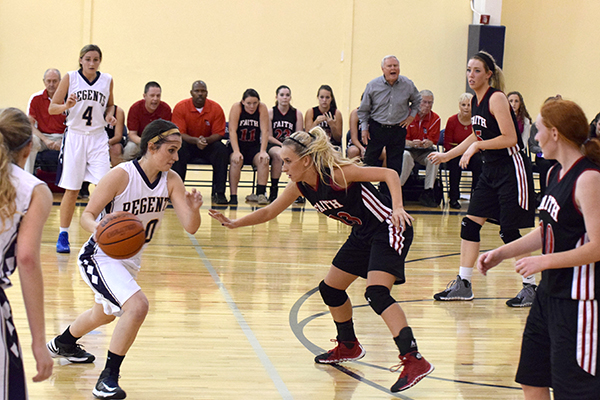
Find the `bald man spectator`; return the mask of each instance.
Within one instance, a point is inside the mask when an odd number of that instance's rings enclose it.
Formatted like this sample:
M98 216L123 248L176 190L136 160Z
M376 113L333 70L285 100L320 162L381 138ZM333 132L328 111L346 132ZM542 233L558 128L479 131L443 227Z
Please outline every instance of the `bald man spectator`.
M406 147L403 157L403 168L401 176L401 182L403 186L406 183L416 162L426 167L426 172L424 186L424 190L419 198L419 202L423 205L429 207L437 207L440 203L435 201L433 191L435 181L439 167L426 157L432 152L437 151L437 144L439 139L441 122L440 118L432 109L434 98L433 94L429 89L420 91L421 101L418 114L412 122L407 126Z
M361 122L362 142L367 145L364 157L365 165L380 165L379 158L384 147L386 148L387 167L395 170L401 176L406 134L406 128L414 119L418 111L421 100L420 94L413 82L406 77L400 75L399 61L394 55L388 55L382 59L381 64L383 75L374 79L367 84L358 112L358 117ZM383 182L380 187L384 193L388 192L387 186Z
M32 150L25 166L25 170L33 174L34 170L35 162L38 152L44 152L50 150L56 151L60 150L62 140L65 128L64 122L66 117L66 114L50 115L48 112L48 108L61 80L61 75L59 69L50 68L45 71L43 78L45 89L33 94L29 100L27 111L28 116L33 127L33 141ZM55 152L56 164L58 164L58 152Z
M207 160L213 167L212 194L212 202L216 204L229 204L225 194L229 151L222 141L225 135L226 123L224 111L219 104L207 98L207 84L200 80L194 82L190 93L192 97L181 101L174 108L172 122L176 124L181 132L183 141L179 153L179 160L174 164L172 169L179 174L185 182L187 164L196 159L201 158Z
M162 90L160 85L154 81L150 81L145 85L144 90L143 99L136 102L130 107L127 118L128 138L128 142L123 152L123 156L124 160L130 160L136 157L139 152L139 146L142 132L147 125L154 120L161 119L171 121L172 117L171 107L165 102L161 100Z

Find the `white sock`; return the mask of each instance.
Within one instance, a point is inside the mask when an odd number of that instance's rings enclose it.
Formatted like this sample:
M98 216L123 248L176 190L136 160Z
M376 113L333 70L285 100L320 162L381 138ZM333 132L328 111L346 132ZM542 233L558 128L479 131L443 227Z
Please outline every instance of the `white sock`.
M473 268L469 268L463 267L461 266L459 269L459 276L463 279L468 281L471 282L472 272L473 274Z
M528 277L523 277L523 283L528 284L535 284L536 282L535 275L532 275Z
M70 228L71 227L65 227L67 228L60 227L59 233L66 232L68 233Z

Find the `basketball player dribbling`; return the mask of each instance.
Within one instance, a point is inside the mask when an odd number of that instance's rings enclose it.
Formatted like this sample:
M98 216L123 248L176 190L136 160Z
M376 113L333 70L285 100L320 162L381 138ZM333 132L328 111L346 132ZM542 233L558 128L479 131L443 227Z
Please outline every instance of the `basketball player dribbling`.
M137 216L146 228L146 246L159 226L169 200L172 204L178 218L185 230L191 234L196 232L201 222L199 210L203 203L201 194L194 189L188 193L181 179L171 168L177 158L182 139L176 124L163 120L156 120L147 125L142 134L140 145L141 159L120 164L101 179L81 217L81 225L85 230L94 233L105 212L128 211ZM120 366L148 312L148 300L135 280L140 269L142 250L130 259L118 260L108 257L95 242L96 235L92 234L79 253L78 262L82 277L95 293L95 305L83 313L60 335L50 341L47 346L53 357L62 357L74 363L92 363L96 357L84 350L76 341L87 333L120 317L111 338L105 366L93 391L94 397L102 399L125 399L126 393L118 384Z
M359 276L368 280L365 296L371 307L385 321L400 352L399 359L403 369L397 381L391 388L392 393L410 388L435 369L422 357L418 350L416 341L402 309L389 292L394 284L405 283L404 262L413 237L412 218L403 208L400 180L396 171L384 168L360 167L342 156L334 148L323 128L315 127L309 132L296 132L284 141L281 151L284 172L288 174L290 181L281 195L270 205L233 221L214 209L208 213L229 229L264 223L276 217L302 195L320 212L352 227L352 233L336 255L325 278L318 286L324 302L329 308L337 329L337 347L316 357L315 362L321 364L333 364L361 359L366 353L356 337L353 324L353 309L346 290ZM383 181L388 184L392 198L383 195L372 185L371 181Z

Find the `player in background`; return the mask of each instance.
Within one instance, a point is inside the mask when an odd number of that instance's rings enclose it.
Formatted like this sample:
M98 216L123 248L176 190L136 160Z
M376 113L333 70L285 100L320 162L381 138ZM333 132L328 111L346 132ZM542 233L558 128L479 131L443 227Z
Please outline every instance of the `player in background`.
M229 179L230 183L230 205L238 205L237 192L242 168L244 164L255 165L257 172L257 183L256 192L246 197L247 202L256 202L260 205L269 204L266 195L266 188L269 171L269 157L267 151L269 132L269 119L267 106L261 101L257 91L251 88L244 91L241 101L233 104L229 116L229 123L230 141L229 145L230 159Z
M533 190L533 178L529 159L523 153L524 146L521 137L517 132L517 120L503 91L504 81L502 70L498 67L490 54L482 51L473 56L468 62L467 71L468 84L475 94L471 101L472 123L474 132L457 146L444 153L433 152L427 157L437 164L448 161L462 154L459 163L462 169L467 167L472 156L480 152L483 162L481 175L472 194L466 217L461 221L461 245L459 273L455 280L451 281L445 290L434 295L434 299L443 301L460 300L472 300L474 296L471 283L472 271L478 257L480 248L480 231L485 221L492 221L500 225L500 236L504 243L509 243L521 237L519 229L534 226L535 196ZM524 307L531 306L535 293L535 275L523 276L523 288L516 296L505 303L512 307Z
M15 108L0 109L0 205L0 246L2 250L0 276L0 351L2 361L0 371L0 398L10 400L23 400L28 398L23 363L23 356L17 335L10 305L5 290L11 286L10 277L18 266L20 284L32 339L32 350L36 363L37 374L33 378L34 382L42 381L51 376L53 363L45 347L44 296L40 254L42 231L52 205L52 194L44 183L23 169L30 153L32 145L32 126L27 116L21 111Z
M271 185L269 198L269 202L274 201L278 195L278 187L283 165L280 155L279 155L283 141L293 133L304 129L302 112L291 105L291 89L285 85L281 85L276 90L276 102L274 107L268 110L271 130L269 137L269 142L267 147L267 151L271 159Z
M542 249L542 255L523 258L516 262L515 271L526 277L541 272L542 276L524 331L516 381L521 384L526 400L551 399L549 387L553 388L554 399L597 399L600 392L600 380L597 367L600 351L597 334L599 326L597 298L600 286L600 274L597 268L600 262L600 209L597 202L600 197L600 140L588 138L588 121L582 109L574 102L563 100L551 100L544 104L536 122L538 132L535 138L539 143L545 157L559 161L549 171L546 190L540 205L540 223L538 228L524 237L479 256L478 269L484 274L505 259Z
M353 324L353 309L346 290L359 276L368 280L365 296L371 307L385 321L400 352L400 366L405 367L397 381L391 388L391 392L398 392L409 388L433 371L434 367L422 357L418 350L416 341L402 309L390 294L393 285L405 283L404 264L413 236L412 217L404 210L399 176L394 170L374 167L360 167L342 156L334 148L323 128L315 127L309 132L296 132L283 142L281 152L283 171L288 174L290 181L281 195L270 205L233 221L214 209L208 213L229 229L264 223L276 217L302 195L320 212L352 227L352 232L335 257L325 278L318 286L324 302L329 308L337 329L337 347L316 357L314 362L322 364L334 364L361 359L366 352L356 337ZM388 184L392 197L383 196L370 181L383 181Z
M123 399L127 395L118 385L120 366L147 314L149 306L148 300L135 280L140 269L142 251L129 259L118 260L108 257L95 243L95 232L104 211L129 211L136 215L146 227L146 246L159 226L169 199L184 230L192 234L199 228L201 220L199 210L203 203L201 194L194 189L190 192L186 191L182 180L171 168L178 156L178 151L181 146L181 134L174 123L163 120L157 120L150 123L143 131L140 146L141 159L120 164L101 179L81 217L81 226L93 234L83 246L78 256L78 262L83 279L92 289L95 295L95 305L83 313L60 335L50 341L47 346L54 357L62 357L74 363L91 363L96 358L78 345L77 340L91 331L120 317L111 338L105 367L93 391L94 397L104 399Z
M110 169L110 164L108 138L105 131L105 124L115 125L117 121L114 115L113 100L113 80L111 75L98 71L102 58L102 52L98 46L90 44L81 48L79 60L80 70L68 72L62 79L49 107L49 114L54 115L67 112L66 125L57 173L57 185L65 190L60 207L60 229L56 247L57 253L70 253L70 245L68 235L79 191L84 181L96 184ZM108 111L105 116L106 107L110 107Z

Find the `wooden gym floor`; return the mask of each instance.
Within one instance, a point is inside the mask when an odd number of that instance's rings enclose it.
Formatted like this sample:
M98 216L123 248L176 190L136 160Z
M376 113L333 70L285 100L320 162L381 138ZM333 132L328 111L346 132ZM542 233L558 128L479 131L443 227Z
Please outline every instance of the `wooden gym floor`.
M433 373L414 387L397 395L388 392L398 375L387 370L397 362L397 350L383 321L369 308L364 299L365 280L357 280L348 291L354 307L356 334L368 353L362 360L337 366L315 365L313 355L331 348L336 329L316 289L337 250L347 236L350 228L317 213L310 205L291 207L268 224L228 231L206 214L210 204L202 206L202 226L194 236L184 233L172 209L168 209L161 227L145 253L138 281L150 302L150 312L123 364L120 383L130 399L312 399L522 399L522 392L514 380L523 328L529 309L510 309L503 303L521 289L521 279L513 271L512 262L505 262L486 277L474 272L475 300L468 302L437 303L431 298L458 273L459 230L468 202L463 200L463 212L449 212L447 208L427 209L411 202L406 206L415 218L415 237L406 266L407 284L395 287L392 294L401 304L418 341L420 351L436 367ZM88 236L77 223L85 204L78 205L71 230L71 255L55 253L60 195L55 195L55 205L43 235L42 256L45 284L47 339L63 331L74 318L93 304L93 294L81 279L76 262L77 252ZM34 363L17 274L9 293L25 357L31 399L57 400L92 399L91 391L103 367L113 325L99 328L79 341L98 358L93 364L79 365L56 361L51 379L33 384ZM486 225L482 231L482 250L501 245L496 226ZM242 202L236 209L223 208L232 219L249 213L255 208ZM249 192L247 188L239 193L242 200Z

